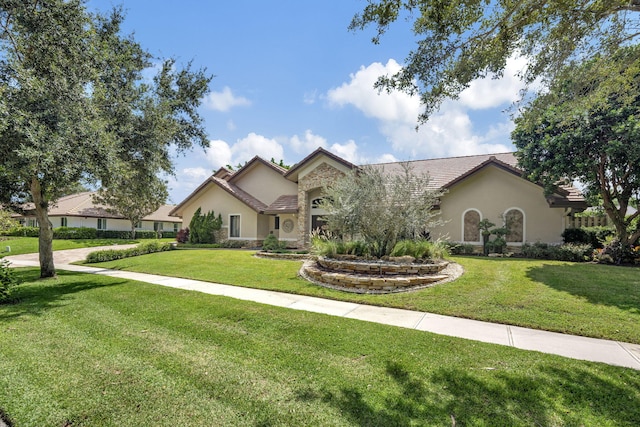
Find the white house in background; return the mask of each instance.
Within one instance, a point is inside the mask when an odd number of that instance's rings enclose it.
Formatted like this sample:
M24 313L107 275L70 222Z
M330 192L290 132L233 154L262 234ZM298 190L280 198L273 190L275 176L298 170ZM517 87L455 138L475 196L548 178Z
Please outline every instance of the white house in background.
M49 208L49 217L54 228L61 227L81 227L94 228L100 230L128 231L132 228L129 221L121 216L108 212L106 206L95 202L94 197L95 192L85 192L62 197ZM175 205L163 205L156 211L148 215L136 226L136 230L145 231L178 231L182 226L182 221L179 217L169 216L169 212L174 209ZM26 226L38 226L37 220L32 206L26 205L24 215L15 215L16 219Z

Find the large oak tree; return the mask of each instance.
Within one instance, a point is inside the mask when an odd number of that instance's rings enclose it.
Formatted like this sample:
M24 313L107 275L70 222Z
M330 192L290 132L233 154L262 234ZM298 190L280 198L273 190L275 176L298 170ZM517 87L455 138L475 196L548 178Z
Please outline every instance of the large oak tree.
M0 202L15 205L29 200L33 202L40 228L39 241L41 277L55 276L52 249L52 226L47 213L49 206L61 196L68 185L83 180L101 182L107 186L126 169L140 168L144 171L172 172L173 166L169 153L171 145L182 151L196 144L205 146L207 142L197 108L210 80L203 71L177 70L173 61L165 61L152 84L142 79L142 71L150 66L152 58L134 39L120 34L122 12L116 8L108 17L88 13L82 0L0 0L0 90L3 94L0 124L0 151L2 158L0 169Z
M604 55L575 66L564 69L550 87L549 92L539 97L528 106L516 120L516 128L512 135L513 141L518 149L517 155L519 164L528 174L530 179L543 183L549 193L558 183L576 180L583 184L590 197L601 199L603 207L616 229L617 236L621 244L626 247L640 238L639 212L628 215L628 207L640 200L640 46L624 48L612 55Z
M550 82L558 72L572 60L592 57L597 53L613 52L621 45L634 41L640 36L640 0L516 0L369 0L364 10L353 18L349 29L362 30L371 25L376 28L373 43L379 43L383 34L397 21L405 19L410 22L417 41L415 48L409 52L402 69L394 75L381 77L376 85L381 88L402 90L412 94L420 94L425 109L420 118L424 123L446 98L454 98L475 79L488 76L501 76L504 71L507 59L513 56L524 55L530 62L522 77L529 83L538 80Z

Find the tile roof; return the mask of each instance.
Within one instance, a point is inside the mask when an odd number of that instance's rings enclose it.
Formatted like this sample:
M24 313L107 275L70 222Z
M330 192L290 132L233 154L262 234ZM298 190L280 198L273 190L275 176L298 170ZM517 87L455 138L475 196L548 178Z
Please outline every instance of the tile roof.
M123 219L121 215L112 213L107 210L108 206L96 202L93 197L97 192L84 192L62 197L56 203L51 205L48 212L49 216L66 216L87 217L106 218ZM172 205L162 205L159 209L143 218L143 220L151 221L174 222L180 222L176 218L169 216L169 212L175 207ZM33 203L29 203L24 206L24 211L29 211L34 209Z
M271 204L267 208L264 212L266 214L272 214L295 213L298 211L298 199L297 195L282 195Z
M216 184L229 193L244 203L256 212L261 213L267 209L267 205L235 185L223 179L218 178L211 176L210 181Z
M499 153L497 154L488 154L412 161L406 162L411 166L414 173L419 174L428 174L430 178L429 187L436 189L446 189L461 181L477 171L491 164L522 178L524 172L518 168L517 159L513 153ZM562 185L555 194L547 198L550 205L556 207L574 206L586 208L586 203L584 197L576 187ZM399 173L402 169L402 162L393 163L373 164L369 166L376 168L383 168L385 173Z

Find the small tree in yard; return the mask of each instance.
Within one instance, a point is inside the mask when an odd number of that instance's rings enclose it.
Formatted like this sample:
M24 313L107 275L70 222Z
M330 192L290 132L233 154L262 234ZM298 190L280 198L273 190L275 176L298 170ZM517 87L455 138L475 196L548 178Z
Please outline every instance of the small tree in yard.
M216 218L214 211L210 211L206 214L201 214L201 208L198 208L194 214L189 225L189 242L194 244L203 243L215 243L215 231L221 230L222 222L222 218L220 214Z
M416 239L421 237L429 230L441 223L436 219L437 213L433 209L442 191L430 189L428 175L415 175L409 164L403 163L400 172L386 173L381 169L367 166L350 172L324 189L325 196L320 206L329 213L325 218L327 230L347 240L363 239L370 249L372 255L379 257L390 254L397 242L402 239Z

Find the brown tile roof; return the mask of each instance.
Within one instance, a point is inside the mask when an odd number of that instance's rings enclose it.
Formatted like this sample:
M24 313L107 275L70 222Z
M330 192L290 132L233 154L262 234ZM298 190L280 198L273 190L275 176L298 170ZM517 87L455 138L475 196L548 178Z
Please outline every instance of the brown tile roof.
M282 195L271 204L267 208L264 212L266 214L273 214L296 213L298 210L298 199L297 195Z
M109 212L106 205L95 202L93 197L96 192L84 192L62 197L56 203L51 205L48 212L49 216L69 216L84 217L107 218L121 219L124 218L120 215ZM143 218L143 220L151 221L174 222L179 222L176 218L168 215L174 207L173 205L162 205L159 209ZM24 206L26 212L30 211L34 209L33 203L29 203Z
M488 165L494 165L519 177L523 177L523 171L517 167L517 159L513 153L499 153L497 154L488 154L434 159L410 161L406 162L411 166L414 173L419 174L428 174L430 178L429 187L436 189L447 189ZM547 199L551 206L566 207L573 206L586 208L587 205L583 196L579 190L571 186L561 186L555 194ZM402 169L402 162L392 163L374 164L369 166L377 168L383 168L385 173L399 173Z
M255 211L259 213L263 213L267 209L267 205L235 185L225 180L211 176L210 180L235 197L244 203L248 206Z

